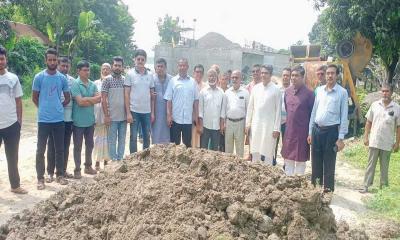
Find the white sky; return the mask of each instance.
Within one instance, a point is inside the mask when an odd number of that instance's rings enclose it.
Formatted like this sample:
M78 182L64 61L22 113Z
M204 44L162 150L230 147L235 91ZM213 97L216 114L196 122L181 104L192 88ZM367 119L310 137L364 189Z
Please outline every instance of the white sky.
M313 9L312 0L250 0L240 1L226 0L157 0L123 0L129 7L129 11L136 20L134 38L139 48L145 49L150 57L154 55L152 49L160 40L156 23L159 17L164 17L166 13L174 17L178 16L185 21L184 27L193 27L193 18L197 19L195 27L195 38L198 39L208 32L217 32L223 34L226 38L243 46L246 42L250 43L254 40L276 49L286 48L300 40L308 44L308 35L319 13Z

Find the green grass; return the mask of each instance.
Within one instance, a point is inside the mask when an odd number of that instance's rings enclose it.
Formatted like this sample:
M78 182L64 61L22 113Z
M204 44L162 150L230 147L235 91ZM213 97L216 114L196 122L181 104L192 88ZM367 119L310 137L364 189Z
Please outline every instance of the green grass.
M23 99L22 103L23 105L23 121L27 123L34 123L36 122L37 114L37 109L36 107L30 98L28 99Z
M372 196L366 200L367 207L383 215L400 222L400 152L392 153L389 168L389 187L379 189L380 175L379 163L378 161L374 180L374 184L370 189L373 194ZM355 167L365 171L368 160L368 148L364 146L361 140L357 140L348 145L344 150L341 157L345 159L350 164Z

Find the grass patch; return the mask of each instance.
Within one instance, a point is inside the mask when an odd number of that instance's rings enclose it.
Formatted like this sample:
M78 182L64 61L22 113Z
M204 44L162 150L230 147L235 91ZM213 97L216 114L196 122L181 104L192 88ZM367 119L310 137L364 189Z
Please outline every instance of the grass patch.
M395 220L400 222L400 152L392 153L389 166L389 187L379 189L380 177L380 172L379 161L377 164L375 176L374 180L374 184L370 189L373 194L372 197L367 199L367 207ZM343 158L350 164L355 167L365 171L368 161L368 148L364 146L361 140L356 140L347 146L344 150L341 156Z
M32 100L27 98L28 99L23 99L22 103L23 107L23 121L27 123L36 123L37 119L37 109Z

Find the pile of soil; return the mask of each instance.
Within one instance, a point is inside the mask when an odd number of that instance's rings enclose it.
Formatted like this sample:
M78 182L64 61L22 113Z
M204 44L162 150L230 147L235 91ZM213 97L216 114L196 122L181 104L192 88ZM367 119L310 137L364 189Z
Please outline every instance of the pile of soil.
M286 177L280 168L248 163L232 155L197 149L187 149L181 146L166 145L153 147L147 150L133 155L119 164L113 164L109 170L99 175L94 184L82 184L68 187L33 208L15 216L5 225L0 228L0 239L142 239L326 239L368 239L364 232L350 231L346 224L337 225L332 211L329 207L329 198L322 191L311 186L305 177Z

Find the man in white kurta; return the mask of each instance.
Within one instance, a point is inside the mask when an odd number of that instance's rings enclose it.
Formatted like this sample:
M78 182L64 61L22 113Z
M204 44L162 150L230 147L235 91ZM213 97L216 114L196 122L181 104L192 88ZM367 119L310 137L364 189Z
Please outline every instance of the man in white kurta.
M261 162L272 165L272 161L276 145L277 138L280 134L281 112L281 93L279 88L271 81L272 71L272 66L261 66L261 72L262 82L254 86L250 97L246 119L246 130L247 134L251 129L252 135L250 146L250 152L252 155L252 162Z

